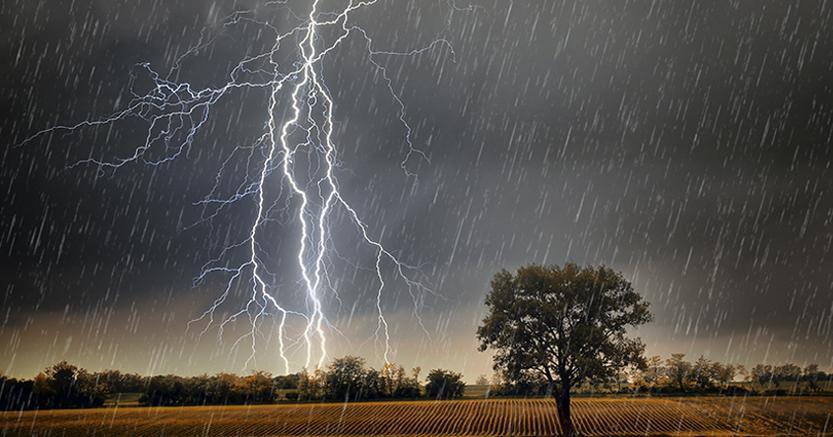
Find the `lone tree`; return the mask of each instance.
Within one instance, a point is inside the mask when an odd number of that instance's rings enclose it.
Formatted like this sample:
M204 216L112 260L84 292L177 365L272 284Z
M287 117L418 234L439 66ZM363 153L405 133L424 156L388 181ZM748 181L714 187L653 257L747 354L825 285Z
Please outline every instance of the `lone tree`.
M495 349L495 369L504 371L509 378L518 379L531 375L542 376L547 382L547 390L555 399L558 417L564 434L570 436L575 434L570 413L570 389L589 379L610 378L619 370L630 365L644 366L644 344L637 338L633 339L626 337L626 329L644 324L652 319L649 306L622 275L606 267L581 267L568 262L564 267L532 265L519 268L515 275L504 270L494 276L486 302L488 312L477 332L481 351Z

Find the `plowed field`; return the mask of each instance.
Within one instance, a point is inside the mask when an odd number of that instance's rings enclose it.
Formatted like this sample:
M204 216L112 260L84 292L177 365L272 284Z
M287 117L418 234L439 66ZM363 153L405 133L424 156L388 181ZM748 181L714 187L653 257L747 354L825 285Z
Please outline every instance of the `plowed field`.
M72 436L79 435L227 435L231 436L306 435L380 435L393 436L416 435L558 435L559 429L552 401L541 399L495 399L491 400L381 402L346 404L312 404L241 406L142 408L109 408L89 410L66 410L14 413L0 413L0 435ZM699 398L577 398L573 402L574 421L582 435L808 435L833 434L833 398Z

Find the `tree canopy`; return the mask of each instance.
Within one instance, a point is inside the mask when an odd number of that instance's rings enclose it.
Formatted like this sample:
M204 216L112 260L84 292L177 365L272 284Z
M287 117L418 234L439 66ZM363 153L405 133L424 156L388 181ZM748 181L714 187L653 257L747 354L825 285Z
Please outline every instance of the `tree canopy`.
M455 372L442 369L432 369L427 376L426 393L429 398L438 399L450 399L464 396L465 384L462 380L462 374Z
M477 332L481 350L494 349L495 368L504 370L510 378L519 378L531 373L547 378L549 392L555 397L562 425L567 435L573 432L569 414L569 389L589 379L613 377L618 370L630 365L644 365L643 353L644 345L639 338L632 339L627 336L627 329L649 322L652 318L648 305L621 274L606 267L580 267L569 262L562 267L556 266L529 265L519 268L515 274L504 270L496 274L491 282L491 289L486 298L487 314Z

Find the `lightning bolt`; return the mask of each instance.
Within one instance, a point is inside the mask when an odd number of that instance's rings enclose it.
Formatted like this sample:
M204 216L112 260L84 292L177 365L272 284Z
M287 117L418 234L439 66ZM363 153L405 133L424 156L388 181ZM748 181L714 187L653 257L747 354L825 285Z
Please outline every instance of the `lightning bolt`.
M203 208L203 214L193 226L212 222L220 213L246 199L254 198L255 217L245 239L226 245L218 255L205 262L194 280L195 287L213 275L226 275L223 291L200 316L188 322L188 326L203 323L200 337L216 326L221 340L226 326L245 318L250 328L231 345L234 350L248 339L251 351L243 368L255 360L263 319L276 316L278 353L287 374L292 366L286 351L295 344L305 345L304 368L323 366L327 359L327 331L340 332L326 317L322 283L326 282L330 243L330 223L337 209L343 210L363 241L375 252L374 268L378 287L375 294L376 340L383 344L383 359L388 364L392 352L390 328L382 307L386 289L385 264L392 266L391 274L404 284L413 301L415 317L424 333L429 334L419 314L425 295L434 291L410 276L417 268L403 262L383 245L340 191L334 171L338 164L338 149L333 133L335 103L324 81L321 62L350 37L362 38L370 64L379 74L397 109L397 117L404 130L405 155L399 164L407 178L417 177L408 167L414 158L430 162L428 156L414 144L405 105L396 91L382 58L416 56L444 49L453 57L455 52L447 39L439 38L420 48L401 52L376 50L369 32L351 22L351 13L375 5L378 0L350 1L340 11L321 11L320 0L313 0L305 17L298 16L283 0L265 3L287 11L299 22L295 27L283 32L269 22L255 19L253 11L238 11L225 18L224 28L243 22L259 25L277 35L270 50L242 59L228 74L228 80L223 86L197 89L187 82L179 82L171 77L180 74L182 61L212 44L216 38L201 33L199 42L177 58L169 74L164 77L144 62L137 67L151 78L154 87L143 95L130 90L133 97L124 109L98 119L44 129L25 139L21 145L51 134L109 125L135 117L147 123L144 141L127 156L110 160L89 157L68 166L94 165L102 172L115 172L127 164L140 163L155 167L187 155L198 134L210 118L211 110L228 95L243 88L269 92L264 131L253 144L235 147L220 167L209 195L194 204ZM306 308L290 308L264 262L263 226L277 213L292 214L292 200L279 201L285 197L296 200L294 216L297 221L299 250L296 256ZM241 153L246 155L245 175L232 196L221 196L217 193L229 165ZM221 320L215 316L240 284L249 284L249 301ZM291 44L297 57L288 71L282 71L279 52L284 44ZM267 202L268 179L278 173L286 184L279 187L274 203ZM299 153L315 159L317 166L308 165L308 182L298 176ZM305 325L302 334L294 339L286 332L289 318L297 318ZM326 45L321 29L336 29L338 35ZM246 254L242 262L232 263L233 254L245 248ZM462 9L449 2L450 14L466 9ZM283 120L278 116L281 112L289 113ZM158 148L162 156L152 157ZM263 160L257 165L259 151ZM303 140L294 139L301 132ZM288 99L280 96L288 91Z

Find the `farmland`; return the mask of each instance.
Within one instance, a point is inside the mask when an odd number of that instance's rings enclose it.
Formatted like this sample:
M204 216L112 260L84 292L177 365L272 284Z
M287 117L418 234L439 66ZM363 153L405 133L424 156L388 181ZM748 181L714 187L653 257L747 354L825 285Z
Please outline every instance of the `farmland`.
M491 399L485 400L378 402L342 404L325 403L246 406L225 406L142 408L136 407L81 410L29 411L20 413L0 413L0 434L7 435L209 435L557 435L559 430L552 401L544 399ZM574 400L573 415L578 430L584 435L759 435L775 434L786 435L824 434L833 432L833 397L738 398L718 397L688 397L684 398L579 398Z

